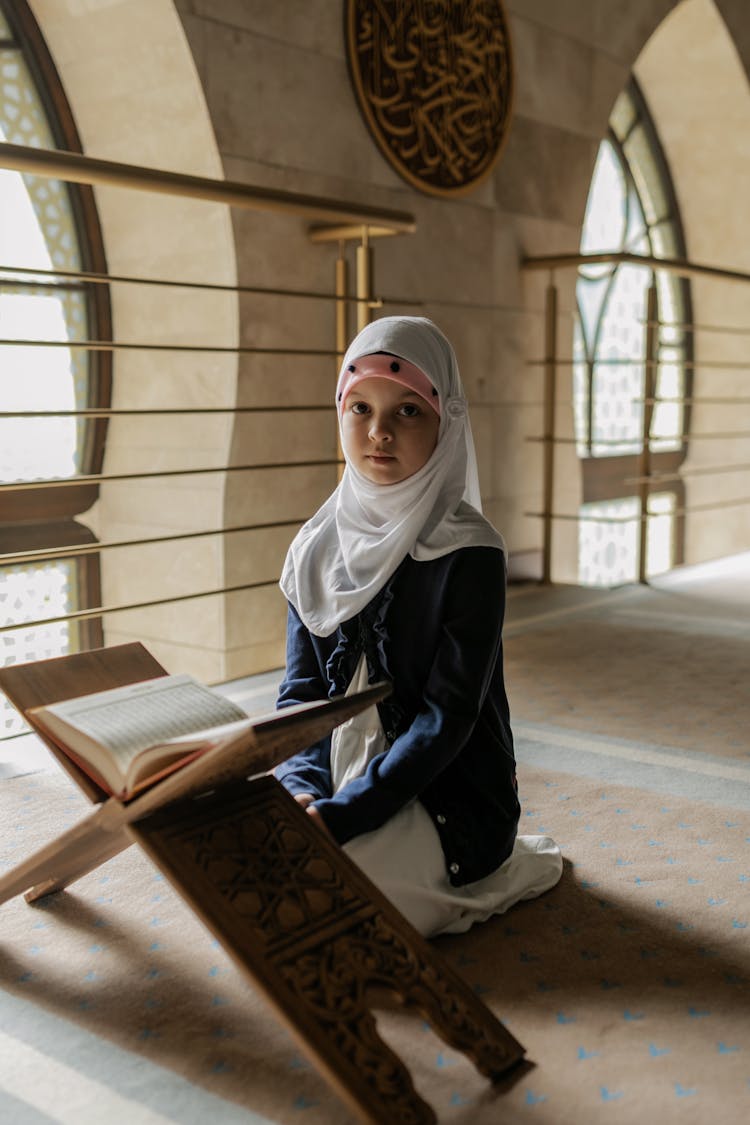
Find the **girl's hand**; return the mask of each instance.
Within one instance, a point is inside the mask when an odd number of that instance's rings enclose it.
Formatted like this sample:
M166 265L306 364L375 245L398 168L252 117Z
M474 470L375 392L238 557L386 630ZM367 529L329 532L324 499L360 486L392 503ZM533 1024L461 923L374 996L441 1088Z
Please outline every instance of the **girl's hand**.
M294 795L294 800L302 806L307 812L317 826L330 837L330 833L323 818L315 808L311 807L315 798L312 794L304 793Z
M306 811L314 822L326 835L331 836L330 832L327 827L323 818L316 808L309 806Z

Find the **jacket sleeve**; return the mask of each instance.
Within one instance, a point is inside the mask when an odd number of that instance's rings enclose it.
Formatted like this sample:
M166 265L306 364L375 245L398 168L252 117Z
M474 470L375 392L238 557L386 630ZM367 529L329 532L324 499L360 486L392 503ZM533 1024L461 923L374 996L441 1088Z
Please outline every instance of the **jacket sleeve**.
M328 698L328 691L310 635L293 607L289 604L287 626L287 656L285 676L280 687L276 708ZM332 791L330 767L331 738L327 736L311 746L288 759L274 770L274 775L292 795L309 793L318 798L330 797Z
M415 612L429 610L441 614L439 637L419 709L409 726L397 737L388 750L372 759L363 775L351 781L336 794L315 802L327 826L340 844L379 827L426 788L428 784L460 754L475 727L491 681L500 649L505 600L505 563L502 551L490 548L456 551L443 588L430 598L431 605L419 607Z

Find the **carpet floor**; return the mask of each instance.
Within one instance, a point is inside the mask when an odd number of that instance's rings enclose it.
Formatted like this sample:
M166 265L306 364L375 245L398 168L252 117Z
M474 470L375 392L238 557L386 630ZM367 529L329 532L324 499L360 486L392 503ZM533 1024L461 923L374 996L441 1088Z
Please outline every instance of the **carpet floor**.
M459 937L436 939L438 948L525 1046L532 1066L499 1095L421 1021L388 1013L379 1020L385 1036L408 1064L419 1090L443 1122L460 1125L506 1122L591 1125L610 1120L631 1125L653 1114L663 1125L746 1122L750 1114L750 776L746 617L722 595L727 578L714 590L683 585L601 595L565 589L541 602L536 591L512 599L505 650L517 740L524 833L549 833L560 843L566 860L562 881L553 891ZM146 857L131 848L63 893L31 908L20 897L0 908L0 1121L15 1125L205 1123L349 1125L351 1118L269 1010ZM36 764L0 782L0 870L6 870L81 816L88 805L56 767Z

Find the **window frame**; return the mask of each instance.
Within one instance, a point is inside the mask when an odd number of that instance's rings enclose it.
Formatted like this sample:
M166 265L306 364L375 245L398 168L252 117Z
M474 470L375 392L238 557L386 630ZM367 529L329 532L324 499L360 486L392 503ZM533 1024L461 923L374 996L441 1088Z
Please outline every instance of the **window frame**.
M49 488L18 488L0 491L0 553L20 552L96 543L96 536L74 518L89 509L100 495L98 483L76 483L73 477L69 485ZM82 154L83 150L74 117L53 60L26 0L0 0L0 7L14 37L7 45L20 50L35 85L57 148ZM82 271L106 275L108 271L101 227L93 191L89 185L66 184L77 239ZM60 280L60 286L72 285L85 296L89 339L112 340L112 317L109 284ZM88 351L86 408L108 408L111 404L113 351ZM86 419L79 451L79 474L97 475L102 471L108 423L107 418ZM74 560L77 579L76 602L82 609L101 605L100 557L98 552L78 557L64 556ZM78 623L78 649L86 649L103 645L102 618L94 618Z
M668 222L676 250L675 257L687 259L687 250L676 194L666 158L644 96L635 78L631 77L621 95L629 98L632 114L626 127L618 131L611 122L607 137L618 159L629 189L634 191L644 219L644 232L649 244L649 253L655 257L652 233L655 227ZM582 504L622 499L636 491L623 483L625 479L640 476L639 452L595 456L590 450L595 443L592 432L592 420L594 412L594 371L596 364L596 349L609 295L618 268L615 264L608 278L608 294L603 302L591 355L587 354L579 361L586 369L587 419L586 432L582 440L587 452L579 456L582 473ZM693 379L693 315L690 282L687 278L675 278L687 328L683 329L683 370L682 395L687 401L683 406L681 433L677 439L678 447L670 450L652 449L650 455L651 471L660 474L675 474L687 457L691 418L691 403ZM636 128L643 128L661 192L666 202L666 213L653 222L649 222L640 188L634 176L625 146ZM650 481L649 492L669 492L675 495L673 566L680 565L685 557L685 517L681 513L685 504L685 487L682 481Z

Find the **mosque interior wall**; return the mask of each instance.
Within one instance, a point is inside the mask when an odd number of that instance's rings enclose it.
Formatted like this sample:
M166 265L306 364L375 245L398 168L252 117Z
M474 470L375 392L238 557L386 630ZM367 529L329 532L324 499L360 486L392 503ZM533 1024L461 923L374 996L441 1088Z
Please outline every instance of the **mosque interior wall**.
M612 107L647 41L674 8L675 35L690 37L692 25L710 27L705 79L698 85L688 49L677 59L664 31L637 63L677 184L692 257L749 269L735 218L717 197L714 167L747 174L747 143L732 165L716 119L749 138L746 75L735 54L736 93L723 91L714 70L724 64L729 35L709 0L506 0L516 77L513 119L504 151L490 176L471 193L452 199L424 196L402 180L380 154L359 113L347 70L339 0L249 4L246 0L29 0L61 75L88 155L414 212L417 233L376 240L374 287L386 313L415 312L435 319L455 345L470 402L485 511L502 532L520 571L537 565L541 540L541 467L542 404L543 309L547 275L522 269L524 256L577 250L595 156ZM111 425L105 472L275 464L283 467L107 484L88 519L102 539L136 538L201 528L287 522L285 527L191 540L138 552L103 553L104 604L152 599L168 593L269 581L277 576L295 525L313 512L335 485L336 466L294 467L295 463L336 459L334 412L303 411L174 420L119 419ZM115 356L115 406L321 406L331 401L336 372L333 302L112 286L116 339L319 350L319 356L132 352ZM312 243L307 219L98 186L97 196L110 272L304 290L333 290L336 245ZM273 586L109 616L105 642L141 638L172 671L188 670L212 682L275 667L283 662L284 605ZM734 547L742 533L716 513L706 517L688 546L690 562ZM581 499L580 469L573 445L559 445L556 454L556 510L574 513ZM576 537L573 523L555 527L554 580L576 581ZM559 272L559 354L571 354L574 274ZM573 435L569 368L561 368L558 384L558 434ZM696 307L708 320L726 313L727 302L696 286ZM679 110L685 98L706 129L697 148ZM736 29L744 29L750 58L750 13L725 0ZM698 502L711 492L708 484L689 486ZM741 182L735 183L733 211L741 211ZM695 420L724 426L725 416ZM705 222L721 206L722 223ZM690 462L705 456L694 442Z

